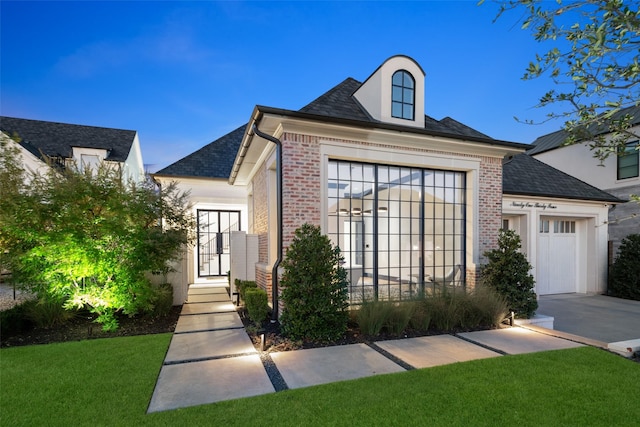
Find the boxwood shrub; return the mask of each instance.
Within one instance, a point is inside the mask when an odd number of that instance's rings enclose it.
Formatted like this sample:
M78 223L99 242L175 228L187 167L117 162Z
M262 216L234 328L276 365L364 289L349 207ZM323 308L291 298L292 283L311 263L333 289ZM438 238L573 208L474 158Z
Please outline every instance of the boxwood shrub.
M616 297L636 300L640 300L640 234L632 234L623 239L616 258L611 270L609 287L608 288L608 294Z
M288 249L282 265L284 271L281 281L282 291L281 298L284 304L281 320L283 331L293 339L303 339L321 341L331 341L341 338L347 329L348 315L347 291L348 287L347 271L340 265L343 260L338 247L334 247L327 235L322 235L319 227L305 224L295 231L295 235Z

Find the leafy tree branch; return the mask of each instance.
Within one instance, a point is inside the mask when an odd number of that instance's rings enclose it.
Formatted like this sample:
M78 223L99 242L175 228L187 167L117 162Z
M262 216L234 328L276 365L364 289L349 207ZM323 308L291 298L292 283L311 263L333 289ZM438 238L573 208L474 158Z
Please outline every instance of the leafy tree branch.
M530 31L535 40L551 47L544 53L537 54L526 69L523 78L529 80L545 75L551 78L555 86L541 97L538 106L543 107L554 105L561 106L558 110L547 115L547 120L562 118L565 122L564 128L568 136L566 144L587 141L595 157L602 161L611 155L618 155L627 143L640 138L638 110L640 106L640 0L576 0L572 1L508 0L501 3L497 19L509 12L521 12L521 28Z

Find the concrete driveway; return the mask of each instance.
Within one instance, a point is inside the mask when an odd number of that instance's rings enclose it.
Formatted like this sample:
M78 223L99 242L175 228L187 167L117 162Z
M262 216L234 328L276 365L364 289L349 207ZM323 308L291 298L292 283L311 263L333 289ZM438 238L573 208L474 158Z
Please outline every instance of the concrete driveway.
M554 316L554 329L607 343L640 339L640 301L635 301L600 295L570 294L540 296L537 314Z

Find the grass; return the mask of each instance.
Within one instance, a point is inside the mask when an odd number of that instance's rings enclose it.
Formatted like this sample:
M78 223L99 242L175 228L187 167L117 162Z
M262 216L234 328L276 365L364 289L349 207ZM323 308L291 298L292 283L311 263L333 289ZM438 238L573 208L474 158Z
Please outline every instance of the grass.
M502 425L537 426L635 425L640 416L636 390L640 381L640 364L590 347L487 359L288 391L250 398L146 415L146 411L171 334L162 334L14 348L0 349L0 425L23 426L89 426L238 425L242 426L321 425Z

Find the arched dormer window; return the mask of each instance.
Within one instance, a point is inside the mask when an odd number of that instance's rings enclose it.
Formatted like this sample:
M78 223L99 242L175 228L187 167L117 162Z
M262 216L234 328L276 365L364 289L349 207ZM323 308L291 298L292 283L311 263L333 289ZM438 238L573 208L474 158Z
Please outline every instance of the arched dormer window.
M403 70L401 70L394 73L392 79L392 104L391 113L392 117L410 120L414 120L415 92L415 81L411 74Z

